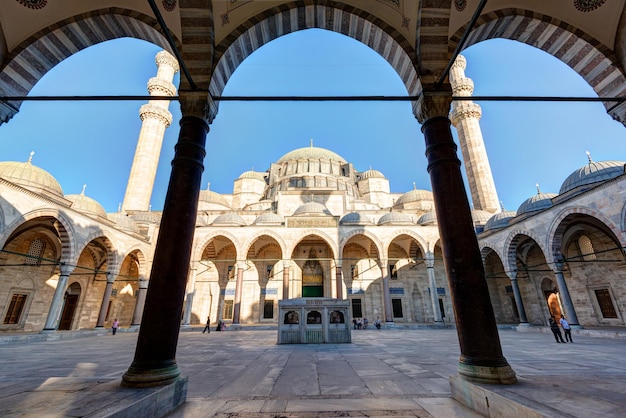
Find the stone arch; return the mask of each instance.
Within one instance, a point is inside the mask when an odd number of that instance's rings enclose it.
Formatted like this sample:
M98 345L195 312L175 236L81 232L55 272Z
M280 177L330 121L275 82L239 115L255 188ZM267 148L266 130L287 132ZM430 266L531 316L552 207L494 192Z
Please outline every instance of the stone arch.
M339 249L338 254L343 254L344 248L350 239L358 235L362 235L368 238L373 242L376 247L379 258L382 253L383 255L382 249L383 251L383 245L379 238L373 234L371 232L361 228L350 231L348 234L343 235L339 244Z
M111 240L104 231L100 230L91 232L88 237L84 240L84 244L81 248L77 248L76 254L78 258L82 252L93 240L101 239L101 243L104 245L107 250L107 271L115 275L119 273L120 266L123 259L120 254L116 251L114 246Z
M245 59L260 47L281 36L301 30L314 28L328 30L348 36L372 48L392 66L403 82L410 96L419 96L423 89L416 70L417 62L417 55L410 42L395 29L379 18L361 9L337 2L330 5L326 2L306 5L298 0L271 8L254 16L234 30L215 48L216 65L210 81L209 92L212 96L220 96L232 74Z
M54 218L57 222L56 228L61 245L61 254L59 260L60 264L69 264L76 256L76 233L72 223L60 210L51 209L41 209L26 213L7 226L0 238L0 248L3 248L10 236L24 223L39 218L44 218L49 217Z
M502 257L504 267L509 271L516 271L516 254L518 245L523 238L525 237L533 239L541 249L545 256L546 252L542 242L537 235L530 231L526 230L519 230L517 229L512 231L506 239L503 248L506 253L506 257ZM550 262L547 258L545 262Z
M128 249L127 249L121 258L123 261L128 255L134 254L137 259L139 266L139 278L142 279L148 280L149 276L147 268L147 259L145 254L147 253L146 249L138 245L136 245Z
M295 249L303 239L309 236L315 236L319 237L325 241L333 253L333 257L338 254L337 249L338 246L336 241L332 237L325 233L321 231L313 229L308 229L306 230L302 230L298 236L293 238L293 241L289 245L285 254L288 258L293 256L293 253Z
M223 237L231 241L235 247L237 254L243 254L240 250L241 246L239 240L231 233L226 231L220 230L222 231L216 231L206 236L202 237L202 240L198 240L195 244L192 251L192 260L200 260L201 257L206 247L210 241L217 237Z
M245 241L242 247L245 251L240 254L247 254L250 248L257 239L263 236L267 236L275 240L280 248L281 253L285 254L286 245L282 237L276 233L272 231L268 230L262 230L255 233Z
M393 241L397 238L402 235L406 235L416 240L423 254L426 255L429 248L427 243L425 239L418 234L413 231L407 230L397 230L388 242L386 242L384 248L384 252L385 256L388 254L389 248Z
M37 82L51 69L60 62L83 49L101 42L124 37L132 37L150 42L171 51L166 39L159 31L157 21L152 17L133 10L120 8L105 8L73 16L49 25L20 43L7 58L0 74L0 78L3 82L0 91L5 96L26 96ZM12 101L10 107L5 105L0 115L0 123L6 122L18 112L22 101Z
M626 92L626 77L622 71L614 53L608 47L579 28L548 15L521 9L508 8L491 11L482 15L465 43L465 48L484 40L498 38L515 40L540 49L563 62L584 78L600 97L622 97ZM607 102L603 104L610 115L616 120L626 124L626 105L614 106L614 102ZM450 39L456 45L467 28L463 25Z

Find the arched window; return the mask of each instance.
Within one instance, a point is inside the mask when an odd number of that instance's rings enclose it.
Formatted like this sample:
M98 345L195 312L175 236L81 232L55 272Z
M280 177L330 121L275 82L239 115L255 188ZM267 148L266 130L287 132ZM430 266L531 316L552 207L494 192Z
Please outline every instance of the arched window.
M577 244L578 242L579 251L581 256L584 261L595 261L596 257L594 249L591 241L587 235L581 235L578 239Z

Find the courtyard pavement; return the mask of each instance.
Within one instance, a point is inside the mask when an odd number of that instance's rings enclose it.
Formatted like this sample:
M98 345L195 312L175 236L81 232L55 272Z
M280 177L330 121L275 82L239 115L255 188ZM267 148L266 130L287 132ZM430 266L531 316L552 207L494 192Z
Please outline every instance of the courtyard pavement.
M233 330L203 334L201 328L180 333L176 360L188 383L186 403L166 416L173 417L431 417L440 418L494 416L488 410L481 415L454 400L451 395L449 377L456 375L459 353L456 331L451 329L373 329L353 331L352 344L276 345L277 330ZM134 332L118 332L116 336L86 332L73 338L33 342L25 339L8 342L0 336L0 417L49 417L152 416L151 412L113 413L113 406L146 390L119 388L120 378L132 362L138 333ZM570 417L626 417L626 339L574 334L574 344L556 344L551 334L543 332L518 332L514 330L499 330L504 354L521 382L510 386L480 385L503 399L507 398L536 410L536 416L524 411L523 416ZM511 408L509 416L522 416L519 409Z

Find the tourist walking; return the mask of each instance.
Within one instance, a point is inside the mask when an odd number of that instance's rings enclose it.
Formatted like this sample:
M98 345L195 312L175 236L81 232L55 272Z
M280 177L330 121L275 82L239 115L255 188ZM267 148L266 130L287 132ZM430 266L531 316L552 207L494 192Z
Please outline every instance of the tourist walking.
M116 335L117 330L119 327L119 322L117 318L116 317L112 324L112 335Z
M557 343L564 343L567 341L564 341L560 330L559 325L554 316L550 316L549 322L550 328L554 336Z
M571 327L570 325L563 315L561 315L559 322L564 331L566 343L568 340L570 343L574 343L573 342L571 334Z
M210 333L210 324L211 320L210 319L210 315L207 319L205 327L202 332L203 333L205 333L205 330L208 333Z

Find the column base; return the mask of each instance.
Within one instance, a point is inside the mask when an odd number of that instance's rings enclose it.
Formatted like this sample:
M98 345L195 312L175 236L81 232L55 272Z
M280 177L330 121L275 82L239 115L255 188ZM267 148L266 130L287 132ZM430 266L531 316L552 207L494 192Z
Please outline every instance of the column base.
M175 364L167 367L146 369L134 367L131 365L127 371L122 377L121 386L133 388L141 388L167 385L172 383L179 379L181 373L177 365Z
M472 365L460 362L457 370L460 376L464 379L476 383L497 384L508 385L517 383L516 375L512 368L508 364L497 366L482 366Z

